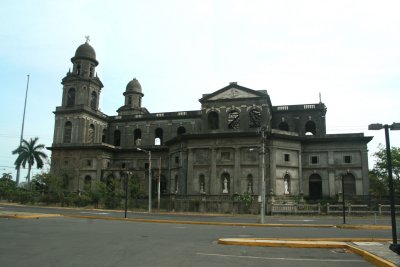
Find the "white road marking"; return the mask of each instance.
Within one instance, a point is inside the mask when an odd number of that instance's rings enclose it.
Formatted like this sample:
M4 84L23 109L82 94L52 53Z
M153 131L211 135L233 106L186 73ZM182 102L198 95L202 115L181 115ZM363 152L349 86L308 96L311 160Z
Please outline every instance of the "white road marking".
M237 258L259 259L272 260L276 260L295 261L304 261L323 262L366 262L362 260L345 260L337 259L339 260L331 259L321 259L301 258L278 258L268 257L248 256L230 255L222 254L218 254L202 253L198 252L197 255L208 256L230 257Z
M102 215L106 215L110 213L100 212L81 212L80 213L85 214L89 214Z
M315 220L303 219L305 220L280 220L278 221L285 222L283 221L292 222L311 222Z

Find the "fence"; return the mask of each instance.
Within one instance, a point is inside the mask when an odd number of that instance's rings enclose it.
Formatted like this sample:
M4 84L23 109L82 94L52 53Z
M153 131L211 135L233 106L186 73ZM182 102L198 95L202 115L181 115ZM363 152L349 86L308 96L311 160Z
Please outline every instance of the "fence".
M318 202L318 204L272 204L271 207L271 214L321 214L321 206Z

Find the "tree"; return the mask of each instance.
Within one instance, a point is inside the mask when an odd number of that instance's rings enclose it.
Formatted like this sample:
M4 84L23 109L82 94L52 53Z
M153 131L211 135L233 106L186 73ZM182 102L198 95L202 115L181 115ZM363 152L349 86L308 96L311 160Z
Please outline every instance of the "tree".
M387 162L387 158L386 149L381 143L378 147L378 151L373 154L375 161L374 167L370 173L370 193L376 196L380 197L388 194L388 183ZM393 182L394 186L395 192L400 193L400 147L391 147L392 165Z
M0 179L0 199L4 197L5 198L10 199L14 193L16 188L16 184L15 181L12 180L12 176L11 173L3 173L1 178Z
M26 177L29 185L30 181L30 175L32 166L36 163L37 168L41 169L44 165L43 159L44 161L47 157L47 155L41 151L45 146L42 144L37 144L38 136L33 139L31 138L29 142L23 140L21 145L11 153L13 154L17 154L18 156L15 162L16 169L20 168L21 164L25 168L26 164L28 164L28 173Z

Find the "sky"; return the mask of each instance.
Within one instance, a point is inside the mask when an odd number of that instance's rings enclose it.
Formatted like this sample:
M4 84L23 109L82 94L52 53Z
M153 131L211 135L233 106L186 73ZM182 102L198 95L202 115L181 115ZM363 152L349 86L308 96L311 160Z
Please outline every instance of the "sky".
M0 173L11 173L15 177L13 150L19 145L27 80L29 74L29 83L24 132L24 139L39 137L39 142L47 146L52 145L55 107L61 105L62 88L61 81L72 66L71 59L88 34L99 62L96 71L104 85L100 98L100 110L108 115L116 115L116 111L124 102L123 93L128 82L136 77L141 83L144 95L142 105L152 112L199 110L202 94L211 93L233 82L255 90L268 90L273 105L310 104L319 102L319 93L328 110L326 120L328 133L363 133L374 138L368 145L370 161L369 168L373 167L373 155L379 144L385 144L384 131L367 131L368 124L377 122L387 124L400 121L400 26L400 1L337 0L333 1L288 0L284 1L253 0L237 1L151 0L136 1L78 0L60 1L46 0L2 0L0 4L0 86ZM400 132L392 131L391 146L400 146ZM34 174L41 170L33 169Z

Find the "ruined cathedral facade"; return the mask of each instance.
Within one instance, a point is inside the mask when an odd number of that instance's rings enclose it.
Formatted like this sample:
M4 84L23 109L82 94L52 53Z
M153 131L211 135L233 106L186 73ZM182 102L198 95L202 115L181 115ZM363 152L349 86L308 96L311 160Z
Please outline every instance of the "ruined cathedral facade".
M267 196L303 197L316 200L326 197L334 197L342 192L342 179L346 195L367 195L369 190L367 144L371 139L362 133L340 134L327 134L325 117L327 109L323 103L273 106L267 91L250 89L233 82L215 92L201 95L200 110L151 113L142 104L143 91L138 79L129 81L121 98L122 106L118 108L117 115L109 116L100 111L99 102L103 85L96 73L98 63L94 49L86 42L78 47L72 60L72 68L62 80L62 101L55 111L55 123L53 145L49 148L52 152L52 173L68 176L68 186L71 191L82 191L97 180L108 181L114 179L122 179L126 170L139 180L144 192L148 192L149 172L152 180L153 197L156 193L159 178L161 195L178 197L203 196L225 197L247 192L256 196L260 194L262 177L264 173ZM149 164L149 152L151 152L151 164Z

